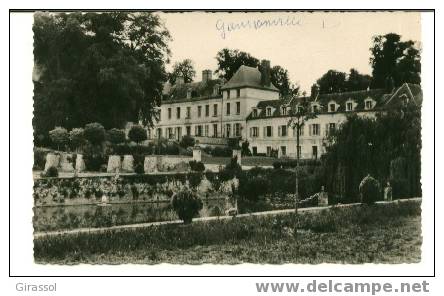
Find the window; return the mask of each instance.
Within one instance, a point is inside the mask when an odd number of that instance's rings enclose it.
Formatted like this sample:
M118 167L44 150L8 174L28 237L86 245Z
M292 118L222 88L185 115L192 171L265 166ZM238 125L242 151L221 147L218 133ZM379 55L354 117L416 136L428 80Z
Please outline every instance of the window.
M186 134L187 136L191 136L191 126L186 126Z
M316 146L312 146L312 157L313 159L317 159L318 157L318 147Z
M336 128L336 124L334 123L330 123L329 126L329 131L331 132L335 130Z
M218 129L217 124L213 124L213 137L218 137Z
M273 131L273 127L271 126L266 126L265 129L265 137L272 137Z
M319 136L320 134L320 125L318 124L311 124L309 127L310 131L309 129L309 135L312 136L312 135L315 136Z
M202 125L199 125L195 126L195 135L198 136L202 136Z
M227 99L230 99L230 90L227 90Z
M205 107L205 116L208 117L209 117L209 113L210 113L209 109L211 109L209 107L211 106L207 105Z
M182 135L182 127L176 127L176 139L179 140L181 139Z
M219 105L215 104L213 106L213 115L215 118L218 114L218 106Z
M241 110L240 106L240 102L236 102L236 114L239 115L240 113L240 108Z
M285 106L283 107L282 108L282 115L286 116L287 114L287 107Z
M231 135L231 125L230 124L226 124L226 137L230 137Z
M319 108L318 109L318 105L313 105L312 108L313 113L317 113Z
M237 89L236 95L237 93L237 98L241 97L240 96L240 89Z
M367 100L366 102L365 100L365 109L372 109L373 105L371 100Z
M257 117L258 115L258 110L257 109L253 109L253 117Z
M303 109L304 110L302 106L298 106L297 108L298 112L297 110L298 113L303 113Z
M173 130L172 128L167 128L167 135L168 139L172 139L174 137Z
M209 133L209 125L205 125L204 130L204 136L207 137L208 137Z
M226 115L230 115L230 103L227 103L226 106Z
M250 130L250 136L253 137L258 137L259 135L259 128L257 127L252 127Z
M334 103L330 103L332 104L329 104L329 111L331 112L335 112L336 110L336 105Z
M157 136L158 138L162 137L162 129L161 128L157 128Z
M186 112L186 119L190 119L191 117L191 107L187 107Z
M266 110L266 112L267 116L271 116L271 113L272 111L270 107L269 106Z
M171 119L171 108L168 108L168 119Z
M181 109L182 108L178 107L176 109L176 118L179 119L180 119L181 115Z
M202 111L202 106L198 106L198 117L201 117Z
M279 136L286 137L287 135L287 127L286 125L282 125L280 126L279 127Z
M239 123L235 123L234 126L234 136L239 137L241 136L241 124Z
M186 93L187 99L191 99L192 97L192 90L191 89L187 89L187 95Z
M286 156L286 146L282 146L280 147L281 151L281 156Z
M346 105L346 110L348 111L352 111L353 109L353 103L351 102L347 102Z

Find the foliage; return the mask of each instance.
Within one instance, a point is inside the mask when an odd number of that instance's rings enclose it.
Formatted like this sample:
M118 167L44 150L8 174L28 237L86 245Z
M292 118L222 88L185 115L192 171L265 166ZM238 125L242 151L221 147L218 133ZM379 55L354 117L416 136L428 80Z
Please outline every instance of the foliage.
M188 135L184 135L186 136L183 136L179 144L180 146L184 148L193 147L195 144L195 140L192 136Z
M84 133L84 129L82 128L73 128L69 133L69 138L71 146L72 149L76 149L81 148L85 141Z
M271 81L274 86L279 89L280 95L283 98L290 96L295 96L299 95L300 87L297 85L292 84L290 80L288 70L278 65L271 67Z
M92 145L98 145L102 144L105 139L105 128L100 123L94 122L96 123L90 123L85 125L84 134L85 139L89 141Z
M334 70L328 70L322 77L317 80L316 85L318 89L319 94L326 94L343 92L350 91L356 91L363 90L367 89L370 85L372 77L368 75L361 74L355 69L351 67L349 74L342 72ZM313 93L313 87L312 90Z
M57 167L51 166L51 168L50 166L44 174L44 177L58 177L58 171Z
M118 144L123 143L125 142L126 136L124 131L120 129L112 128L114 129L110 129L107 133L107 137L110 142L114 144Z
M219 172L219 176L221 181L225 181L233 179L235 177L239 178L243 175L241 166L237 163L237 157L233 157L227 165Z
M376 119L362 118L355 115L348 116L347 121L329 136L324 157L327 171L326 176L326 190L336 195L345 197L350 201L358 201L358 185L366 175L370 174L382 184L391 179L391 176L408 180L404 198L421 196L421 128L420 109L415 106L410 105L397 110L392 110L386 113L377 115ZM405 158L405 164L402 175L391 173L392 161L400 157Z
M200 161L193 160L188 162L192 171L201 172L205 171L205 165Z
M188 189L184 189L175 194L172 199L172 206L178 215L180 219L184 221L184 224L191 224L193 217L198 215L200 210L203 208L203 204L201 200L197 197L196 193Z
M168 74L169 78L168 79L171 84L175 84L176 80L178 77L182 77L184 81L184 83L188 83L192 82L196 74L193 61L190 59L184 59L184 60L180 62L176 62L173 66L173 68L172 72Z
M69 141L69 135L66 129L62 127L56 127L56 128L50 131L49 130L49 135L52 142L54 143L58 150L60 150L60 147L64 147Z
M239 195L250 201L258 201L261 195L262 196L263 196L268 192L270 183L268 179L267 179L262 176L256 176L258 177L244 178L240 184L239 191Z
M251 150L249 148L249 143L248 141L244 141L241 146L241 155L244 156L251 156L252 154Z
M359 190L361 197L361 201L364 203L369 204L373 204L375 201L380 200L381 191L380 184L378 181L369 175L367 175L361 182L359 186Z
M34 84L35 88L33 125L37 135L45 135L53 126L63 126L69 129L84 125L89 122L101 122L106 128L121 127L128 121L142 120L144 124L152 124L155 108L159 103L163 83L166 79L165 65L170 55L168 44L171 38L158 14L151 12L95 12L57 13L39 12L34 15L33 31L34 35L34 49L35 67Z
M34 157L33 170L44 170L45 165L46 161L46 156L50 150L48 149L38 148L34 147L33 151L34 153Z
M216 72L219 76L227 81L231 79L231 78L240 67L242 65L253 67L257 67L259 64L259 60L247 53L236 49L232 49L224 48L217 53L216 58L218 65Z
M372 74L373 78L372 83L372 88L378 88L397 87L407 82L408 83L421 84L420 71L421 73L420 51L416 46L414 41L410 40L406 41L401 41L401 36L393 33L389 33L384 35L378 35L373 37L373 44L370 49L371 53L370 63L372 67Z
M88 144L84 146L83 157L85 164L86 170L89 171L100 171L102 165L106 164L107 159L105 155L102 152L101 147L97 147L90 144Z
M147 133L146 131L142 126L138 125L133 125L129 131L128 136L130 140L135 142L139 144L141 142L146 140L147 138Z

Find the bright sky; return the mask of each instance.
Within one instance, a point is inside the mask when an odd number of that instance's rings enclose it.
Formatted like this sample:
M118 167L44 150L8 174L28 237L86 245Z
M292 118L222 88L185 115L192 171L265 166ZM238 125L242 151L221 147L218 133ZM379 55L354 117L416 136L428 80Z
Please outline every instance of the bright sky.
M214 71L217 67L216 54L222 48L238 49L249 53L259 59L267 59L271 61L271 66L280 65L289 71L291 81L300 84L301 88L309 93L312 84L329 69L333 69L346 72L353 67L362 73L371 74L371 69L369 63L371 40L372 36L393 32L401 35L404 40L421 41L420 13L414 12L316 12L312 13L304 12L285 12L247 13L241 12L229 13L219 12L215 13L192 12L188 13L160 13L172 36L173 40L170 45L172 52L171 64L167 67L169 71L174 62L189 58L194 61L196 72L195 80L199 81L201 77L201 70L210 69ZM274 21L273 25L263 25L266 20Z

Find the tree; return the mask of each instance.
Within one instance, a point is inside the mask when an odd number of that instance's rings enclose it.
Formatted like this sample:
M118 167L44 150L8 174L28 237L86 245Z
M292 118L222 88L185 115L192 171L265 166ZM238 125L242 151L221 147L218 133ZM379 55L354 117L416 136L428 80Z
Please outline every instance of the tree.
M420 59L421 59L419 50L415 46L415 42L410 40L406 41L401 41L401 36L394 33L390 33L385 35L378 35L373 37L373 44L370 50L371 52L370 63L372 67L372 74L373 78L371 88L387 88L387 81L393 80L395 88L405 83L411 83L420 84L421 80L420 78L421 66Z
M184 221L184 224L191 224L193 217L197 216L199 212L203 207L203 203L199 198L196 193L188 189L183 189L174 195L172 199L172 206L174 210L178 215L180 219Z
M259 64L259 60L248 53L234 49L224 48L217 53L216 58L218 65L218 67L215 72L219 75L219 77L224 79L227 81L231 79L231 78L240 67L242 65L253 67L257 67Z
M352 68L351 70L350 68L350 72L347 77L346 84L346 90L349 91L356 91L365 90L369 88L370 86L372 77L369 75L364 75L359 73L356 69Z
M328 70L322 77L317 80L317 84L319 87L319 94L325 94L342 92L346 90L346 74L347 73L334 70Z
M299 195L299 170L300 148L300 137L301 131L304 126L306 121L318 117L311 107L310 101L303 97L298 99L298 103L291 108L290 113L290 118L287 125L292 127L296 132L296 158L295 181L296 179L295 188L295 208L296 214L298 209Z
M278 65L271 67L271 80L272 84L278 88L281 96L283 98L289 96L295 95L298 96L300 87L295 85L291 83L289 77L288 70L285 69Z
M99 123L90 123L85 125L84 134L85 139L89 141L92 145L98 145L102 143L105 139L105 128Z
M182 148L184 148L193 147L195 144L195 140L192 136L188 135L184 135L186 136L183 136L179 144Z
M56 128L50 131L49 134L51 141L57 146L57 150L60 150L60 146L62 146L62 147L68 143L69 141L69 135L66 129L62 127L56 127Z
M69 137L72 149L78 150L76 149L80 148L83 145L85 141L84 134L84 129L82 128L73 128L69 133Z
M196 74L193 61L190 59L186 59L181 62L177 62L174 64L172 72L169 75L169 81L172 85L176 82L176 78L180 76L181 77L183 78L185 83L187 83L192 82Z
M130 130L128 134L128 136L130 140L135 142L138 144L140 144L140 142L145 141L147 138L147 133L145 129L142 126L138 125L133 125Z
M136 121L140 119L146 124L152 124L156 108L159 104L163 83L166 79L165 64L168 60L170 53L168 43L171 38L158 15L148 12L108 12L90 13L35 13L33 26L35 67L33 76L35 89L33 125L37 135L46 135L52 126L63 126L70 128L82 126L89 122L100 122L107 128L122 128L127 121Z
M124 131L120 129L113 128L107 132L108 138L109 141L114 144L119 144L125 142L125 140L126 136Z

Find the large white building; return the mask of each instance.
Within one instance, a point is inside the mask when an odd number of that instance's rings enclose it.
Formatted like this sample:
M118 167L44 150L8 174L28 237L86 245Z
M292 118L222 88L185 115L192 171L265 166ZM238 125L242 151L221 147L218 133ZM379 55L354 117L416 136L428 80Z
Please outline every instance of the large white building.
M318 115L306 122L300 134L300 157L305 158L316 158L325 152L325 138L331 130L336 128L347 119L347 114L356 113L360 116L375 116L375 113L405 103L420 105L422 101L422 93L419 85L405 84L391 91L381 89L312 96L304 98L280 98L278 89L270 82L270 61L263 60L259 69L242 65L228 82L212 78L212 72L204 69L201 82L184 83L180 77L174 85L166 84L164 89L159 119L149 134L151 139L162 137L179 141L183 135L190 135L196 138L200 144L224 144L228 138L239 138L243 141L248 141L253 155L262 154L270 155L276 152L280 156L296 157L296 132L288 125L290 110L296 110L301 99L309 100L312 111Z

